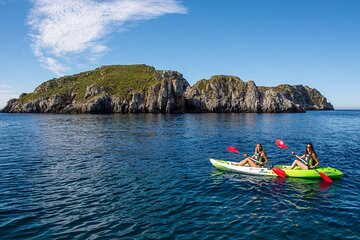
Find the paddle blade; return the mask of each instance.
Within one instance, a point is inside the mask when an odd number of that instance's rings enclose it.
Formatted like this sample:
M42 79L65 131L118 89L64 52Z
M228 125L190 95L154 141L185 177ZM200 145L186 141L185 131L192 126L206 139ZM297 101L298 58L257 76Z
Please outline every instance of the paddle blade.
M285 171L282 170L278 168L272 168L272 171L277 175L282 178L286 178L286 174Z
M234 147L230 146L226 148L228 151L239 154L240 153L238 149Z
M324 180L329 183L332 183L331 177L330 179L328 176L321 172L318 172L319 174L322 178Z
M281 148L284 149L288 148L287 147L285 143L281 140L280 139L276 139L276 145Z

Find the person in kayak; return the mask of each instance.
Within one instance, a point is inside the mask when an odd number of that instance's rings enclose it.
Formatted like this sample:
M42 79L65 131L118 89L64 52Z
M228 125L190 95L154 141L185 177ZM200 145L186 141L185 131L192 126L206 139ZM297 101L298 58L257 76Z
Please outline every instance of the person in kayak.
M292 170L293 169L297 166L304 170L313 169L317 167L320 163L318 159L317 155L311 143L308 143L306 147L304 155L300 156L299 157L304 160L304 162L300 161L302 160L295 159L293 163L288 169ZM295 156L296 156L296 153L294 152L291 153ZM306 164L304 163L305 162L306 162Z
M238 163L237 165L239 166L243 166L246 164L247 164L251 167L262 167L267 164L269 160L268 159L266 153L263 148L261 144L256 144L256 146L255 151L253 156L249 156L248 154L244 154L244 156L248 158L246 158Z

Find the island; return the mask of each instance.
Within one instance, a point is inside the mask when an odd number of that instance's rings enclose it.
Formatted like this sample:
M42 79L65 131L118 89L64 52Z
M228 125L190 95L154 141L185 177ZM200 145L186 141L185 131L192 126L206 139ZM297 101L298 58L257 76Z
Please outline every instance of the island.
M308 110L334 110L332 104L316 89L301 85L292 85L284 84L274 87L257 86L254 81L244 81L235 76L221 75L215 75L208 79L202 79L191 86L180 72L169 70L157 70L153 67L142 64L135 65L119 65L103 66L87 72L52 79L41 84L31 93L22 93L18 99L11 99L1 111L8 113L267 113L304 112Z

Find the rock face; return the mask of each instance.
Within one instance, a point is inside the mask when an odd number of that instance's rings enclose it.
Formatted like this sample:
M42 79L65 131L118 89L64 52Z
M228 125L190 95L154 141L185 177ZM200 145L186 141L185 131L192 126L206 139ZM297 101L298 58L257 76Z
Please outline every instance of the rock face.
M194 86L190 86L180 73L175 71L157 71L153 68L147 66L141 70L145 71L149 80L145 79L145 83L152 82L145 89L135 90L135 84L123 87L119 90L117 86L122 85L125 80L118 81L112 85L106 72L111 76L110 70L100 68L99 75L89 72L64 78L51 80L42 84L29 94L22 94L19 99L10 99L2 112L37 113L174 113L197 112L264 112L268 113L285 112L303 112L307 110L332 110L333 107L320 92L307 86L300 85L292 86L286 84L275 87L257 87L253 81L244 82L239 77L219 75L206 80L200 80ZM95 83L90 80L92 75L99 77Z
M189 87L188 83L179 72L173 71L159 71L156 84L152 85L146 91L132 92L130 89L131 97L129 100L111 94L106 91L105 87L98 85L90 85L86 87L82 101L77 101L75 98L77 94L73 92L66 92L61 94L57 94L51 97L42 97L29 101L25 101L22 99L10 99L2 112L16 113L172 113L185 112L185 103L184 92ZM55 83L45 83L35 89L34 93L43 93L57 87Z
M220 75L211 77L209 80L202 80L198 82L192 87L188 88L185 93L186 105L186 109L191 112L265 112L269 113L284 112L303 112L307 110L333 110L333 106L315 89L300 85L294 86L286 85L282 85L275 87L257 87L253 81L243 82L240 78L232 76L226 76Z

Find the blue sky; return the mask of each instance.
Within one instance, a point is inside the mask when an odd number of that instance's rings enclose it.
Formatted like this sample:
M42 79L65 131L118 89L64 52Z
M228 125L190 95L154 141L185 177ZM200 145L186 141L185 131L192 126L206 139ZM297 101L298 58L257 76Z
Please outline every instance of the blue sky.
M282 83L307 85L319 89L336 108L360 108L360 22L360 0L254 0L250 1L236 0L104 0L100 1L92 0L0 0L0 71L0 107L4 106L7 100L24 92L30 92L43 82L56 77L93 69L101 65L145 63L159 69L178 70L192 84L201 79L217 74L226 74L239 76L243 81L254 80L258 86L275 86Z

